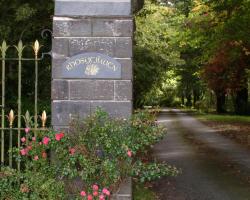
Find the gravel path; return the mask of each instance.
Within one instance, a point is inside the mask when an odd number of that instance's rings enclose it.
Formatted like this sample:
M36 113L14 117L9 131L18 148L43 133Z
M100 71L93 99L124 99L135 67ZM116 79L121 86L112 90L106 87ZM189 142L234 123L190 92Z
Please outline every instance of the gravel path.
M182 169L182 174L175 178L164 178L159 181L155 182L153 187L161 200L250 200L250 185L248 176L250 176L250 150L235 143L229 139L222 136L223 135L216 134L214 130L204 125L192 117L176 109L169 110L165 109L160 115L158 119L159 123L167 127L168 133L164 139L154 147L154 155L158 160L166 162Z

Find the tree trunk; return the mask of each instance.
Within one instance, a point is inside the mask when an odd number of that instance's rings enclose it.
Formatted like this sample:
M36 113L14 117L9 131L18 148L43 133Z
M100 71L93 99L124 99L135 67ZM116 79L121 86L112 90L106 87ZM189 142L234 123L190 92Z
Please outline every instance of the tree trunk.
M184 92L182 92L181 97L182 106L183 105L185 105L185 99Z
M225 93L223 92L216 92L216 100L217 98L216 109L217 113L224 113L226 112L225 105L226 100L225 95Z
M235 106L235 113L241 115L247 114L248 100L248 89L246 88L244 88L242 89L238 91L237 90L235 102L234 104Z
M193 92L193 107L197 106L196 105L196 102L200 100L200 94L198 90L196 89L194 89Z
M190 93L186 95L186 99L187 99L186 105L187 107L191 107L192 105L192 94Z

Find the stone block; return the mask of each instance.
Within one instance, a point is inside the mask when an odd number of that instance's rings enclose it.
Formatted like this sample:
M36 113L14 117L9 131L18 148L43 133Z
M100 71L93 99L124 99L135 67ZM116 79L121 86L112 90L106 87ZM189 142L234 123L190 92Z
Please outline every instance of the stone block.
M69 52L69 40L65 38L54 38L52 42L52 55L53 59L64 58L68 56Z
M92 28L91 19L82 19L76 18L78 19L73 18L61 17L54 17L53 22L53 35L56 37L82 37L91 36L92 32Z
M82 80L80 81L70 81L70 99L73 100L114 100L114 81L102 80Z
M132 59L116 59L120 64L121 62L122 70L122 80L133 80L133 70L132 63Z
M116 44L116 42L115 38L106 38L96 37L90 38L86 37L88 38L76 38L70 39L70 45L69 49L70 53L70 56L76 55L80 53L92 52L96 52L100 53L113 57L114 55L115 48Z
M70 20L61 20L63 19L57 20L54 18L53 21L53 35L56 37L66 37L70 36L71 22Z
M111 200L132 200L132 179L130 178L128 178L122 182L117 192L113 195L112 196Z
M55 131L67 133L69 132L69 126L53 126L53 130Z
M82 118L86 118L89 114L90 116L90 102L84 101L53 101L52 104L52 125L55 126L68 126L71 120L73 119Z
M55 79L61 79L62 75L62 69L63 63L68 59L66 58L61 58L57 59L52 59L52 78Z
M132 56L132 38L128 37L120 37L122 38L117 38L116 41L115 52L114 56L118 58L131 58Z
M67 100L69 97L69 82L66 80L53 80L52 83L52 87L51 94L52 92L51 96L53 100Z
M131 15L131 0L55 0L55 15L60 16L126 16Z
M128 101L132 100L132 81L115 81L115 100L120 101Z
M92 20L93 26L93 36L96 37L131 37L133 33L133 22L131 18L131 20L117 19L104 19L96 18Z
M104 54L112 57L121 58L131 58L132 56L132 39L128 37L115 38L105 37L86 37L84 38L74 38L70 39L69 44L69 52L70 56L76 55L80 53L92 52L96 52Z
M114 36L121 37L133 37L134 29L134 22L131 17L131 19L123 20L116 20L116 35Z
M131 116L132 112L132 102L130 101L125 102L109 101L92 101L91 104L91 113L93 113L95 112L97 108L101 108L105 111L110 114L111 117L116 118L128 118Z

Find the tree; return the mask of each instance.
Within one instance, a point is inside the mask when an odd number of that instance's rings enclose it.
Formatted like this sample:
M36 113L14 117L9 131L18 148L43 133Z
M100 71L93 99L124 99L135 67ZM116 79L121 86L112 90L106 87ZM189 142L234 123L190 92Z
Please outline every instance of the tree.
M0 38L5 39L14 43L21 39L28 42L33 41L39 37L42 30L47 28L51 28L52 22L51 16L53 15L54 2L49 0L39 0L35 1L29 0L12 0L7 3L3 0L0 0L0 10L1 8L0 17Z
M150 1L146 1L143 9L137 14L136 19L136 27L134 51L134 88L135 106L140 107L150 102L146 100L150 98L146 97L153 92L151 91L158 91L157 90L165 79L165 73L167 70L171 70L174 66L178 66L183 63L178 50L174 41L172 40L176 38L177 31L175 28L175 24L179 18L175 14L173 9L153 3Z
M19 40L21 39L25 45L28 45L24 53L25 57L34 57L31 46L37 38L44 47L40 50L46 52L50 50L51 46L51 42L50 38L42 40L41 35L41 31L45 29L51 29L52 25L52 18L54 7L54 2L50 0L39 0L35 1L29 0L16 0L8 1L0 0L0 45L4 39L10 45L16 45ZM40 63L39 68L39 97L41 101L39 105L43 104L43 108L39 108L49 110L50 94L51 66L49 58ZM23 97L23 110L29 109L33 106L34 92L33 84L34 76L34 65L30 62L23 62L22 75L22 88L24 96ZM6 110L12 108L16 104L17 90L17 66L16 62L6 62L6 79L7 83L6 92L6 99L8 104ZM16 54L11 47L7 53L9 57L16 57Z
M248 91L247 84L246 71L249 67L249 19L250 17L249 12L250 10L249 1L245 0L237 1L207 1L197 0L193 2L193 7L191 10L183 28L184 36L180 41L185 41L182 52L187 47L196 51L196 55L193 58L191 54L185 57L191 58L190 62L194 64L194 68L196 68L198 73L203 71L203 76L202 76L207 83L209 88L213 90L217 97L217 111L222 112L226 111L225 105L226 95L231 94L234 98L235 112L239 114L243 114L247 112Z

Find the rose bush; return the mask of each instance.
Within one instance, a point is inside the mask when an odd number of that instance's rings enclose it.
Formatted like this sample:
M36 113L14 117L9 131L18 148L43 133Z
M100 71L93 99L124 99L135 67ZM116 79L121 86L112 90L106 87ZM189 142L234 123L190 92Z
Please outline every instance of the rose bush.
M82 121L78 120L72 121L68 134L61 132L50 131L38 133L37 138L27 130L25 136L21 138L22 147L15 150L16 159L21 161L23 168L21 172L13 170L7 176L5 173L0 181L1 198L6 199L66 199L68 194L73 199L95 199L104 200L109 198L112 192L116 190L125 177L131 176L142 182L151 180L169 175L173 176L178 173L177 169L165 164L151 163L147 156L147 152L151 149L152 145L161 139L165 133L165 130L157 125L153 116L146 112L140 112L134 115L128 120L123 120L111 119L108 114L98 109L94 115ZM11 186L11 193L8 189L7 185ZM53 192L49 187L53 188Z

